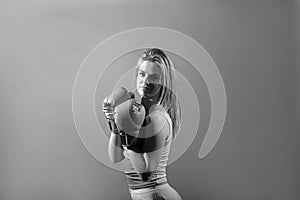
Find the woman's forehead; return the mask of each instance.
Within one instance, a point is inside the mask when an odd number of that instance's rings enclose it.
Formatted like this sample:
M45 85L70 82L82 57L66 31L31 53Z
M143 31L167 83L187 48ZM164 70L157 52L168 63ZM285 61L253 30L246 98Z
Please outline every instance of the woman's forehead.
M140 64L138 69L147 73L148 74L161 74L161 69L160 65L157 64L157 63L149 61L145 61Z

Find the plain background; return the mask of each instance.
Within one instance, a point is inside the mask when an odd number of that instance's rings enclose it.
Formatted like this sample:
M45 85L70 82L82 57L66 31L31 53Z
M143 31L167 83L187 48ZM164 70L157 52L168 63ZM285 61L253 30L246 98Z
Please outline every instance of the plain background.
M177 30L186 34L198 41L209 53L219 68L225 84L228 103L227 117L221 138L211 153L200 161L197 156L203 136L199 133L193 143L181 158L168 168L169 181L181 194L187 200L227 200L280 199L295 200L300 198L299 150L300 86L299 56L300 48L300 1L266 0L194 0L180 1L176 0L150 1L124 0L113 1L105 0L70 1L6 0L0 2L0 192L0 200L110 200L129 199L126 182L124 175L108 168L100 163L89 154L81 143L76 131L72 115L72 89L77 71L84 58L93 47L111 35L128 29L147 26L158 26Z

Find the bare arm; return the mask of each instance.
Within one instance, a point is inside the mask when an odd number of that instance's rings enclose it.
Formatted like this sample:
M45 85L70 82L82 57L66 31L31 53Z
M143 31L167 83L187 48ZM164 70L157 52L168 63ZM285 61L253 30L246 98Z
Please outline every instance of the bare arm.
M166 119L161 119L163 123L164 123L162 128L161 131L154 136L150 138L149 139L150 144L155 144L153 147L147 145L150 145L146 143L145 145L146 153L143 155L147 164L147 173L143 175L146 180L151 180L153 174L157 168L159 164L164 145L166 138L168 135L170 130L167 122Z
M170 130L167 122L165 118L159 115L154 115L151 119L151 124L145 127L140 130L140 134L145 134L142 136L150 136L145 139L145 143L143 147L145 153L137 153L131 150L124 149L124 153L125 157L131 161L132 165L139 176L144 182L150 180L153 173L157 168L160 161L161 154L162 152L166 137Z
M124 151L122 146L120 134L116 132L118 132L117 128L114 123L115 122L111 121L113 123L112 126L112 131L109 139L108 152L110 160L114 163L120 162L121 161L125 158L123 154L123 150Z

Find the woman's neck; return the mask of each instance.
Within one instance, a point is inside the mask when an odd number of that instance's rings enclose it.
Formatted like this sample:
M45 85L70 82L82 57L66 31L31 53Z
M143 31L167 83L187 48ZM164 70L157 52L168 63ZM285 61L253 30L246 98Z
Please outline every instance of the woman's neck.
M152 96L154 97L149 97L141 96L137 91L136 89L134 92L136 101L141 104L145 107L146 115L147 116L151 110L151 107L157 105L159 101L159 98L160 94L158 93L159 94Z
M151 107L158 104L159 99L159 95L156 95L152 97L142 97L141 102L141 104L145 107L146 115L147 116L149 114Z

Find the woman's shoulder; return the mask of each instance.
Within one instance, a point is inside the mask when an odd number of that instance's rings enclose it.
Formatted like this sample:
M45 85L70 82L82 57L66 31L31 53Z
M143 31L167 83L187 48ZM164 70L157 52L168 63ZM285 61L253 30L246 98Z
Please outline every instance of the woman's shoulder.
M165 108L160 105L155 105L151 107L149 113L149 115L154 117L154 116L158 118L163 117L163 119L168 121L170 118L169 114L168 113Z
M161 133L163 135L168 135L168 134L170 130L170 126L167 124L169 123L168 116L167 112L163 109L159 108L159 109L152 110L148 115L146 121L147 121L140 131L141 134L146 137L150 137L156 135L157 133Z
M151 119L151 120L157 124L161 124L167 122L169 117L168 113L166 111L162 106L158 105L159 106L154 106L150 111L148 115Z
M158 104L155 104L151 106L149 110L149 113L156 112L162 111L161 112L165 111L165 109L162 105Z

